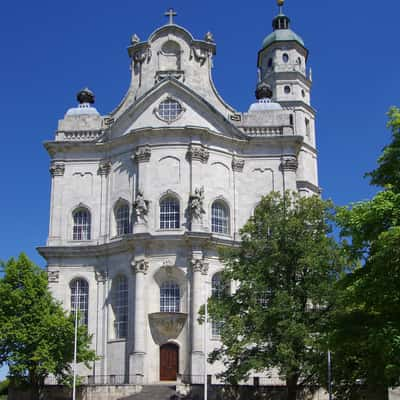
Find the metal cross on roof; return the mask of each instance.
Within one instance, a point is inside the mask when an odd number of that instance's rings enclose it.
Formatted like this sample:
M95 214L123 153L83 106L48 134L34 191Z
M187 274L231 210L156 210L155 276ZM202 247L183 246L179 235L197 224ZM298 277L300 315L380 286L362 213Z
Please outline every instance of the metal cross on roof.
M177 15L177 14L174 10L173 8L170 8L164 15L168 17L169 17L169 24L172 25L174 24L173 17Z

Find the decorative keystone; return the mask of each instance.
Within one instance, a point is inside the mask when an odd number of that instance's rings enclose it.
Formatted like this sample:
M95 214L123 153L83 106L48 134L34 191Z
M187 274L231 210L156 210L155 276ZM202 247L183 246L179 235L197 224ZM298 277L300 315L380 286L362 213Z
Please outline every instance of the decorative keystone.
M134 272L136 273L140 273L147 274L148 269L149 267L149 262L143 259L141 260L132 260L131 264Z

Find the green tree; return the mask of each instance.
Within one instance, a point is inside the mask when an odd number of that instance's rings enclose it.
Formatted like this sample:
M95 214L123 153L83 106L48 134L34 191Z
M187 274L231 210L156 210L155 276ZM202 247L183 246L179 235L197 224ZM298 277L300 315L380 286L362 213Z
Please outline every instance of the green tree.
M341 282L342 289L332 328L330 340L334 353L335 368L334 372L336 392L341 398L349 399L360 390L360 381L370 391L380 393L380 398L384 399L387 395L387 387L400 384L400 199L400 109L393 108L388 113L389 119L388 126L392 132L392 141L384 150L378 161L378 167L366 176L371 177L371 183L384 188L370 200L357 203L342 209L337 213L343 236L349 238L349 250L353 257L361 266Z
M326 352L320 337L328 322L331 306L335 297L335 284L343 270L344 258L340 247L331 235L330 219L333 215L332 205L316 196L305 198L293 193L282 194L275 192L263 198L255 210L254 214L241 231L241 243L239 247L221 250L221 257L224 264L223 281L237 283L237 289L209 301L209 314L214 321L222 321L221 336L222 346L211 353L210 361L221 360L227 369L222 375L228 382L235 383L247 377L250 371L265 371L270 368L275 368L286 383L288 400L295 400L304 386L311 387L318 383L321 368L326 368Z
M22 253L17 260L11 258L5 265L4 277L0 279L0 366L4 363L8 364L10 379L19 384L26 384L31 388L34 399L41 398L45 379L50 373L60 380L66 379L71 373L71 363L73 359L74 327L74 319L72 315L67 315L60 305L53 298L47 287L47 274L26 257ZM95 354L89 347L91 339L85 326L80 326L78 330L78 361L85 362L95 359Z

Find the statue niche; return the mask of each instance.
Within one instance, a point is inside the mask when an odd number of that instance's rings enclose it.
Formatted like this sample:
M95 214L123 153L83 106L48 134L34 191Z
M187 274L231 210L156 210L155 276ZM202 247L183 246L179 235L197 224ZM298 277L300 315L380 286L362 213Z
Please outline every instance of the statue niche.
M181 68L181 50L179 44L173 41L169 40L162 45L161 49L158 53L159 71L179 71Z

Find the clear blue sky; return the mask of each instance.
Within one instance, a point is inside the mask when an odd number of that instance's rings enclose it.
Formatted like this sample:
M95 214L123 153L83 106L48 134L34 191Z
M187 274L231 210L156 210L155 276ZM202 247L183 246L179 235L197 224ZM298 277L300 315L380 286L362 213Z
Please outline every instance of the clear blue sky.
M0 160L0 259L5 260L23 251L42 267L44 262L35 250L36 246L45 244L48 227L50 177L48 172L49 158L41 143L53 138L57 123L69 107L74 106L76 91L87 85L96 93L96 107L102 115L109 112L122 100L129 83L129 60L126 49L134 32L144 41L157 27L167 22L163 14L167 8L174 7L178 11L177 23L186 28L197 38L202 38L209 29L213 33L218 48L213 76L217 87L224 99L239 111L245 111L254 99L257 54L263 39L271 30L271 20L277 14L276 0L248 1L205 0L199 1L168 0L139 1L71 0L16 0L3 2L0 18L1 55L0 76L1 155ZM399 70L400 61L398 23L400 4L399 0L387 0L384 4L370 0L344 1L286 0L285 12L292 18L292 29L302 36L310 52L309 64L313 69L312 105L317 109L317 135L319 154L319 177L324 197L343 205L353 201L369 198L375 191L363 177L364 173L374 168L377 157L391 136L385 128L386 118L385 113L391 105L400 105L400 89Z

